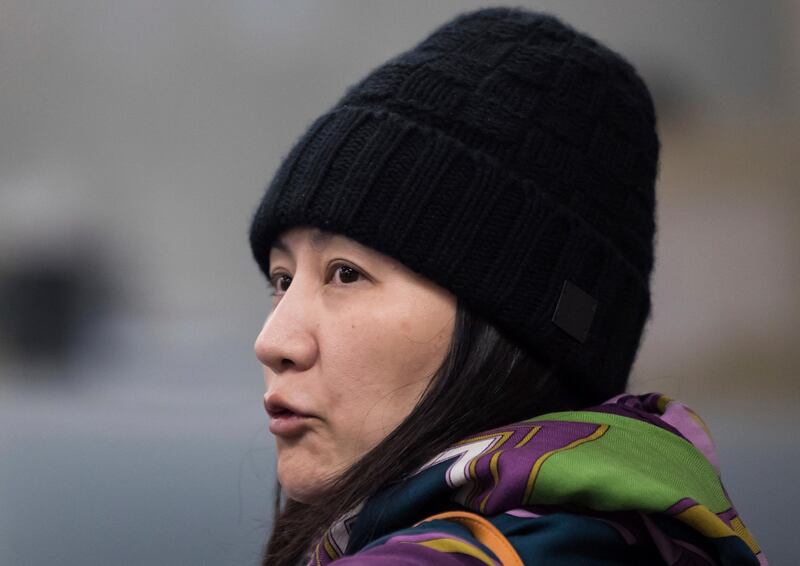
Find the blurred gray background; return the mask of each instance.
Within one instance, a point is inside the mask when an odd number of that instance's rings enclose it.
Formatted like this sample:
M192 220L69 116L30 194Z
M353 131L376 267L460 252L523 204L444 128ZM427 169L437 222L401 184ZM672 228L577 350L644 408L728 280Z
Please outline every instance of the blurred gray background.
M274 462L262 404L263 381L251 346L270 307L265 285L250 257L246 236L249 218L269 178L296 138L353 83L385 59L412 46L455 13L491 2L419 1L153 1L121 2L0 0L0 564L86 564L255 564L269 524ZM800 228L796 219L800 210L800 5L790 2L560 1L523 3L555 13L626 55L640 70L656 96L663 145L653 314L631 381L633 392L660 391L683 401L705 418L719 446L724 485L773 564L793 564L800 457L797 440L800 363Z

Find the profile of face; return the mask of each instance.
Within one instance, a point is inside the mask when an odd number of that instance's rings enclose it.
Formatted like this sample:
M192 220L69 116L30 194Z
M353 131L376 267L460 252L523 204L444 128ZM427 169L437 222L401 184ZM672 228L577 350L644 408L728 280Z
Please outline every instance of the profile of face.
M389 257L344 236L304 226L285 231L270 250L270 281L274 289L273 308L255 342L255 353L263 365L266 390L264 402L276 440L278 477L284 491L294 500L310 502L326 480L336 476L386 437L411 411L447 354L453 333L456 310L456 296Z

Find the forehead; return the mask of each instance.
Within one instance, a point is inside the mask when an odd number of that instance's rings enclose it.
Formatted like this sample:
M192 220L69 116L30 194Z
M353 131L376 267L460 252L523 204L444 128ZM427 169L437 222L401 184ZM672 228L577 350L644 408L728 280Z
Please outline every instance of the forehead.
M293 256L292 247L301 246L300 242L308 241L310 247L319 253L331 246L346 248L349 252L359 253L362 257L384 256L372 248L344 235L315 227L295 227L284 231L272 242L270 249L270 254L274 251L280 251Z
M299 229L295 228L283 232L272 244L270 250L278 250L286 253L290 253L290 246L287 242L287 236L294 232L300 231L307 232L312 247L316 249L320 250L329 245L336 235L334 233L324 231L318 228L304 229Z

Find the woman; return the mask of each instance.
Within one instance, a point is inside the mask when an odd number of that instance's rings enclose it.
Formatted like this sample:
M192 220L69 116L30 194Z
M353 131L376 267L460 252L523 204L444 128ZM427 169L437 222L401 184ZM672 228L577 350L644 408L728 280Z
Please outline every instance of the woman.
M311 125L282 164L254 215L249 236L254 256L274 290L273 309L254 345L265 372L265 405L276 440L281 498L263 564L528 564L763 564L767 561L736 512L720 482L713 446L701 420L683 405L657 393L636 396L623 393L650 309L658 139L651 96L635 70L619 55L553 17L518 9L492 8L459 15L415 47L378 67Z

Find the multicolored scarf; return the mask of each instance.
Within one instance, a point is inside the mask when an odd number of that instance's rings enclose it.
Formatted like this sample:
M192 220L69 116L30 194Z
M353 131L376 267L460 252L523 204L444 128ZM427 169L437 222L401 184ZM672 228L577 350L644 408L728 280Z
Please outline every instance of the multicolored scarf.
M642 395L622 394L587 410L550 413L464 439L435 458L403 485L377 494L333 524L315 548L310 564L322 566L340 558L343 565L362 565L400 555L410 564L436 563L435 553L452 564L497 564L490 551L457 526L441 520L414 526L427 516L452 509L470 510L488 518L510 541L524 561L556 564L595 557L600 547L613 556L643 556L644 549L668 564L766 565L768 561L731 502L721 482L718 462L710 433L700 417L684 405L656 392ZM569 537L569 557L553 541L563 535Z

